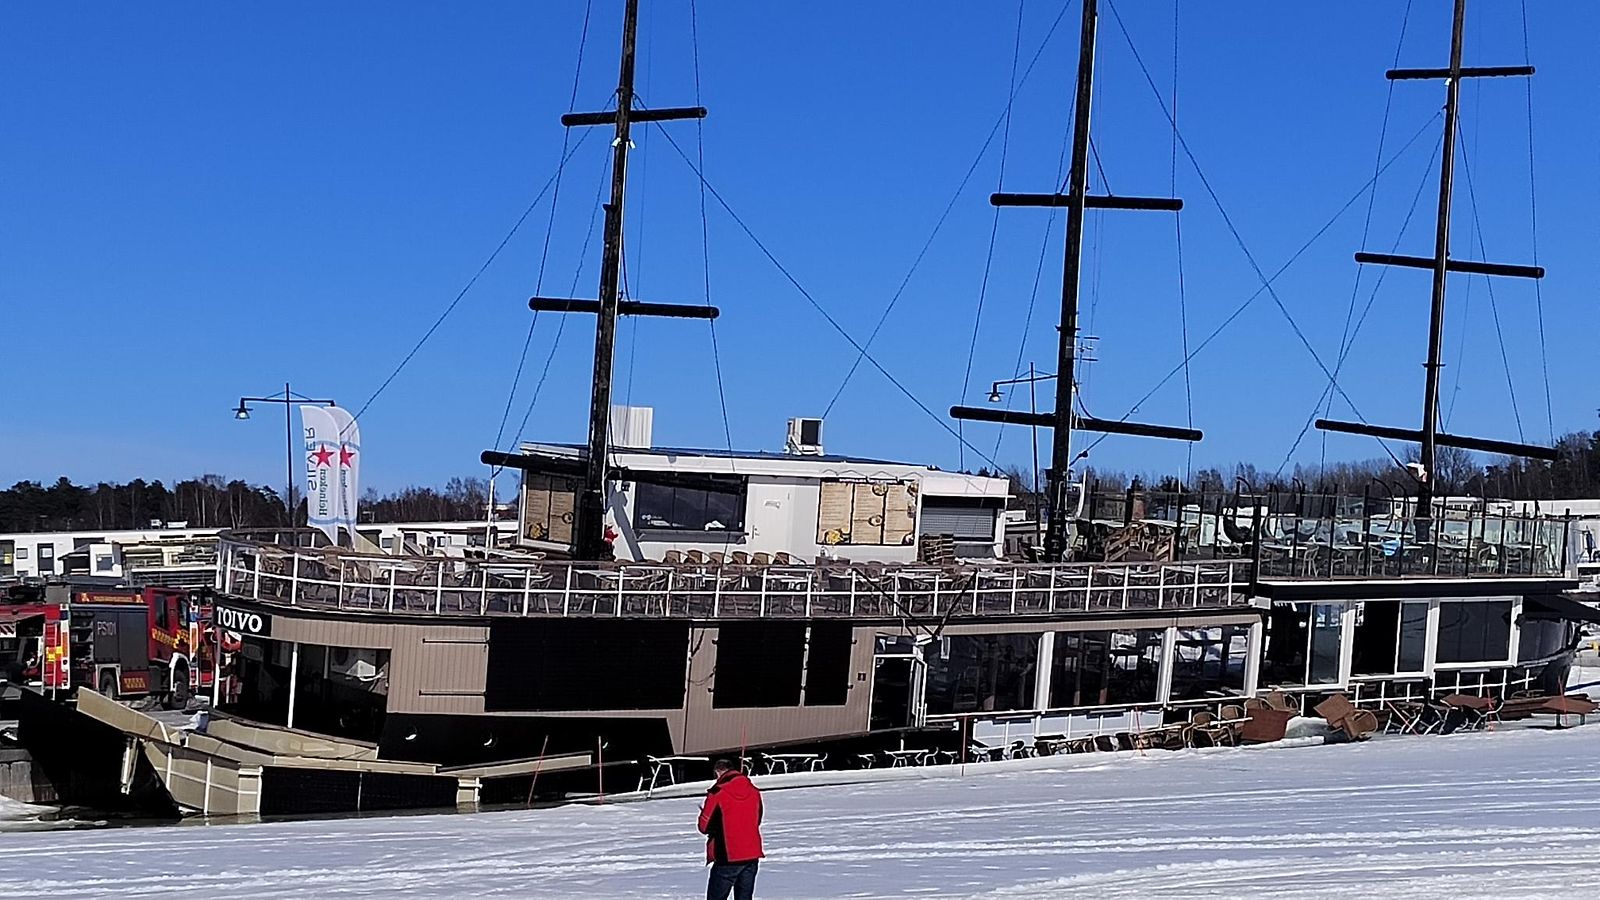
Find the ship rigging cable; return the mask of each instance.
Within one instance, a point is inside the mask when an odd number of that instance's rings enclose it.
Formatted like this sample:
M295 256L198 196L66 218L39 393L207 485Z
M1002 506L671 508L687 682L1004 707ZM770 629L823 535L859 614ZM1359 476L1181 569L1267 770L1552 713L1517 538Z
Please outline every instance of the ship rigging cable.
M539 312L534 310L529 324L500 422L492 446L498 448L503 438L538 321ZM562 163L556 173L549 215L538 267L534 295L542 295L542 284L547 265L565 165ZM575 111L592 9L592 0L588 0L585 7L567 112ZM571 137L571 129L563 128L562 159L566 159Z
M1174 215L1179 316L1182 345L1186 416L1186 424L1191 430L1194 426L1192 384L1189 360L1189 341L1183 256L1182 210ZM1172 125L1169 168L1169 196L1178 196L1176 184L1178 151L1177 124L1179 109L1179 62L1181 14L1181 2L1173 1L1173 17L1172 98ZM1185 483L1191 479L1192 473L1193 442L1185 442Z
M855 339L843 326L782 263L697 168L694 162L662 125L658 122L652 122L682 160L701 181L708 193L752 242L760 252L796 290L859 354L858 362L863 360L867 362L924 413L948 433L961 439L957 431L868 352L864 343ZM998 463L971 444L962 439L965 446L991 465L998 467Z
M1361 332L1390 269L1386 267L1381 269L1369 293L1360 315L1356 317L1353 327L1342 340L1334 371L1335 376L1341 371ZM1419 183L1390 249L1391 253L1397 252L1414 216L1424 192L1428 186L1434 163L1442 149L1442 134L1427 164L1423 169ZM1331 384L1324 387L1305 423L1274 474L1280 474L1287 466L1301 443L1312 427L1325 403L1328 409L1332 408L1333 392Z
M1526 442L1518 401L1516 396L1510 363L1492 280L1485 275L1487 292L1494 324L1514 420L1517 429L1519 441ZM1460 142L1463 171L1468 189L1468 199L1474 222L1480 256L1487 258L1482 225L1477 204L1470 160L1465 140L1463 136Z
M1532 264L1539 265L1537 189L1535 174L1533 79L1529 78L1525 80L1528 131L1528 159ZM1540 356L1548 427L1551 444L1555 443L1553 416L1541 283L1542 278L1534 281ZM1522 0L1520 7L1521 32L1526 66L1531 64L1531 57L1526 0Z
M900 284L864 343L859 344L850 339L859 352L824 410L824 419L838 401L872 345L930 248L1005 121L1006 111L1002 111L944 209ZM1016 90L1020 90L1043 54L1071 6L1070 2L1064 4L1018 80ZM955 429L949 429L965 447L972 447L965 440L963 433ZM1007 100L1007 111L1015 100L1015 90Z
M353 417L357 421L403 370L451 314L461 301L498 257L551 188L562 168L582 146L586 139L586 135L577 141L563 159L558 163L557 174L553 174L533 200L522 213L501 241L472 276L395 368L366 400Z
M1347 344L1351 342L1350 330L1366 264L1358 261L1340 339L1340 358L1335 367L1335 376L1342 368ZM1387 79L1386 95L1374 163L1375 170L1381 163L1390 121L1396 81ZM1412 9L1412 0L1408 0L1403 13L1393 61L1390 68L1399 68ZM1375 182L1368 199L1359 246L1365 247L1370 236L1372 219L1378 190ZM1323 406L1323 419L1331 415L1333 400L1331 388L1325 388L1318 406ZM1314 412L1286 456L1285 463L1292 456L1316 417ZM1320 434L1319 466L1326 467L1327 432ZM1383 269L1379 275L1380 284L1388 269ZM1279 473L1284 468L1280 464Z
M1000 219L1000 207L994 207L986 257L978 297L960 395L964 400L970 387L970 379L995 250ZM1003 190L1013 109L1017 87L1016 81L1026 5L1025 0L1019 0L1013 50L1008 86L1007 101L1003 115L1003 125L996 191ZM964 436L964 423L958 419L958 468L964 468L964 445L960 438Z
M707 319L713 356L713 362L726 445L731 456L732 450L731 432L716 327L715 317ZM705 182L703 178L699 180L699 208L702 242L702 252L705 305L712 309L711 276L711 265L709 259L709 231L707 211ZM694 83L694 103L696 107L702 106L697 8L695 0L689 0ZM703 120L696 119L697 154L700 171L705 171Z
M1138 51L1115 5L1108 0L1107 4L1119 29L1163 112L1172 123L1178 141L1200 182L1249 265L1261 282L1262 286L1299 341L1322 371L1332 379L1332 373L1273 287L1272 282L1260 265L1244 240L1179 129L1148 68ZM1334 380L1334 387L1351 407L1353 413L1365 424L1366 420L1347 393ZM1385 450L1393 457L1393 453L1385 446Z
M1266 283L1258 287L1237 306L1178 364L1173 367L1129 408L1117 421L1125 421L1172 379L1181 373L1184 365L1197 356L1236 321L1279 278L1291 267L1347 213L1376 182L1375 176L1362 185L1268 278ZM1418 129L1380 168L1378 175L1393 166L1442 115L1439 111ZM1089 445L1088 450L1098 446L1108 435L1102 435Z

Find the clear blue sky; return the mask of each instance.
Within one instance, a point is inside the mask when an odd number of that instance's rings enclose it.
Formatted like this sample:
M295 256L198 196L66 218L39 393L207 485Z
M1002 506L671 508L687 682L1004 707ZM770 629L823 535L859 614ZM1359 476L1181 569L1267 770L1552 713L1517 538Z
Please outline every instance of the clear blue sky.
M246 424L228 414L239 396L294 386L358 409L507 233L557 166L584 5L571 3L171 5L9 4L0 9L0 327L0 480L174 478L212 471L274 484L282 480L281 422L268 409ZM701 0L699 11L706 167L710 180L807 289L859 339L871 330L1005 106L1017 11L1014 3L762 4ZM1191 149L1258 263L1272 272L1371 176L1404 2L1183 4L1178 118ZM1555 433L1595 426L1595 286L1600 283L1600 138L1593 45L1600 9L1592 4L1531 4L1539 231ZM549 206L540 205L439 331L363 416L367 484L384 489L483 472L476 456L493 443L526 332ZM711 277L734 445L778 448L787 416L820 414L856 355L712 202ZM1101 340L1084 397L1094 415L1117 418L1182 357L1172 215L1109 212L1091 222L1084 326ZM1196 466L1244 459L1275 468L1299 432L1326 380L1266 295L1193 361ZM938 413L960 398L1002 157L995 141L872 348L876 357ZM1030 359L1052 369L1062 223L1055 222L1030 332L1022 331L1048 212L1003 211L967 402ZM696 182L657 132L639 138L630 197L630 282L641 299L703 301ZM623 328L617 398L655 407L658 444L721 446L722 424L704 323L652 320ZM1468 84L1462 120L1488 259L1532 261L1525 92L1520 79ZM1370 421L1414 427L1419 417L1428 274L1398 269L1386 278L1340 381ZM1171 131L1108 9L1101 30L1096 145L1116 193L1167 193ZM1485 282L1452 280L1445 395L1450 431L1517 439ZM1048 190L1060 161L1077 43L1075 3L1018 95L1004 164L1007 190ZM867 366L828 416L829 449L957 466L957 441ZM1190 340L1196 342L1260 284L1191 167L1178 158ZM1275 284L1280 298L1331 366L1354 286L1366 204L1363 198ZM598 131L566 167L543 292L594 296L599 244L578 264L607 149ZM1417 187L1428 179L1400 253L1431 253L1437 121L1381 179L1367 247L1389 251ZM655 107L694 103L687 0L643 0L639 94ZM575 441L584 435L593 323L571 319L524 436ZM1501 279L1494 290L1526 438L1549 438L1531 284ZM614 85L621 0L596 0L577 107L600 108ZM1470 12L1468 63L1523 62L1518 3L1479 1ZM1118 6L1162 93L1171 90L1174 4L1123 0ZM1401 65L1446 63L1448 2L1415 0ZM1095 448L1092 462L1106 468L1182 472L1183 446L1117 437ZM1443 101L1441 84L1409 82L1394 89L1388 152L1423 127ZM513 432L556 334L557 316L540 318L510 428ZM1181 376L1145 403L1136 418L1178 424L1188 416ZM1022 40L1025 65L1063 3L1029 0ZM1480 259L1464 176L1458 194L1456 256ZM1329 437L1329 459L1380 456L1370 439ZM1000 461L1026 460L1027 430L1008 430ZM996 427L968 426L969 439L989 455ZM1315 463L1322 449L1314 431L1295 458ZM676 123L671 132L693 154L695 125Z

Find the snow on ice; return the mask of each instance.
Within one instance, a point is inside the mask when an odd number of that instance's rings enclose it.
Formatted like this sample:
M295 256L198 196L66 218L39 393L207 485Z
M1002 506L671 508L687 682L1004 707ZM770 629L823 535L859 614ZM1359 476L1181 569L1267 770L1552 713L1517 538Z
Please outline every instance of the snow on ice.
M1275 896L1550 897L1591 890L1585 879L1600 848L1600 725L1559 731L1523 730L1435 737L1379 739L1366 744L1093 755L893 773L894 781L777 790L783 779L767 782L767 858L757 888L762 898L881 897ZM693 831L697 799L683 798L510 812L0 835L0 880L10 896L90 897L473 896L647 898L703 896L702 841Z

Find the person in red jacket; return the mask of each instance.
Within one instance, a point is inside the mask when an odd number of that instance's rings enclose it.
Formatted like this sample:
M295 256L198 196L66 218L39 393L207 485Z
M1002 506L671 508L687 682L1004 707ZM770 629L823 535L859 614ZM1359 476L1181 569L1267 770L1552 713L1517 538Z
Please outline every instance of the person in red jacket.
M710 867L706 900L726 900L731 890L735 900L752 900L759 861L763 856L760 827L764 810L761 793L731 760L719 759L712 765L717 781L708 791L699 816L698 830L707 836L706 856Z

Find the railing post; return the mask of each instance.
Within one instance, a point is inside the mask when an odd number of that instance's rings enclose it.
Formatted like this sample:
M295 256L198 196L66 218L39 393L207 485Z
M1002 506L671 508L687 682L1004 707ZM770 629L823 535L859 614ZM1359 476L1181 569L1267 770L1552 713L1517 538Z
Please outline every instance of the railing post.
M297 605L298 598L300 563L301 559L297 547L293 551L291 570L290 593L290 605Z
M487 609L487 585L488 573L486 569L480 566L477 569L480 582L480 615L486 615Z
M343 602L346 592L346 571L345 562L342 557L336 556L339 568L339 575L337 584L335 606L341 609L345 606Z
M1121 609L1126 610L1129 608L1129 598L1132 576L1133 575L1131 566L1124 564L1123 574L1122 599Z
M258 547L254 555L254 572L252 598L256 599L260 599L261 577L261 549Z
M723 569L719 565L716 570L713 594L713 618L720 617L720 599L723 580Z
M1053 613L1056 612L1056 596L1057 576L1058 572L1055 566L1048 566L1045 570L1047 578L1047 595L1049 606L1049 612Z
M564 618L568 616L570 612L570 603L574 570L573 564L569 562L566 568L566 573L563 592L562 613Z
M813 568L807 570L807 574L805 594L805 613L807 618L811 617L813 613L813 601L815 590L815 586L816 579L819 573L818 569Z
M396 581L397 566L391 566L389 571L387 608L391 613L394 608L395 585Z
M444 560L442 559L436 563L437 567L436 588L436 614L442 614L442 592L444 576Z
M522 616L526 617L529 611L531 592L531 586L533 571L532 567L524 567L524 580L522 610Z
M1091 610L1093 606L1093 595L1095 587L1094 576L1094 567L1092 564L1087 567L1087 577L1085 591L1085 602L1084 611L1087 612Z
M936 620L939 616L939 605L940 583L942 572L936 571L934 577L932 597L932 609L931 614Z
M624 588L626 576L626 567L619 567L617 571L617 584L615 617L622 617L624 594Z
M1158 563L1158 588L1156 609L1160 609L1164 608L1166 567L1165 564Z
M765 618L767 609L767 599L768 571L766 567L762 567L761 572L761 583L759 599L759 618Z
M663 618L671 618L671 600L673 595L675 570L668 567L665 590L665 594L663 600Z
M856 613L856 596L857 592L856 585L858 572L852 567L850 571L849 606L849 615L854 617Z
M1013 616L1017 613L1018 578L1019 568L1013 566L1010 593L1010 611Z

